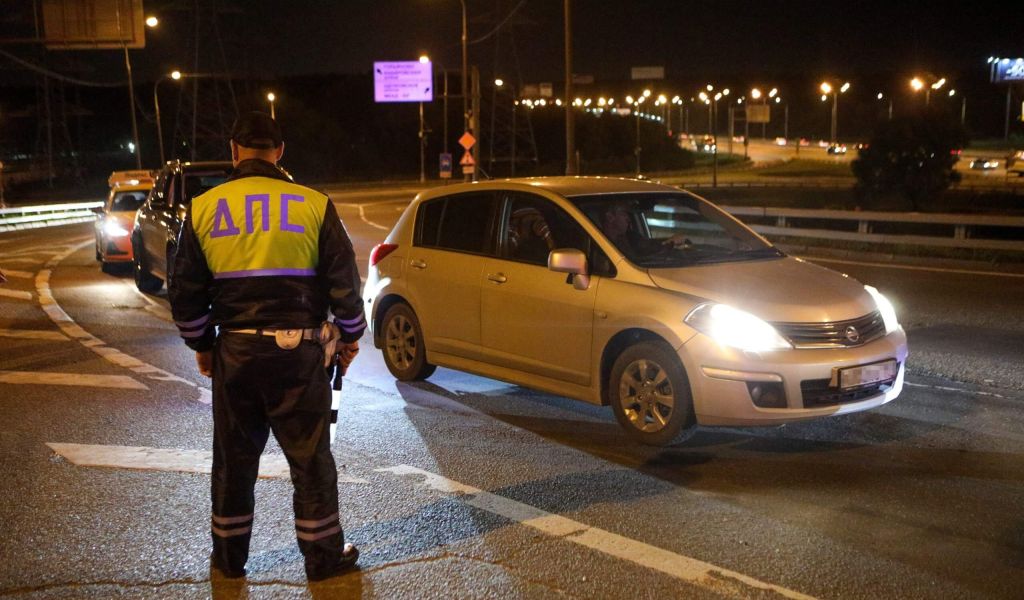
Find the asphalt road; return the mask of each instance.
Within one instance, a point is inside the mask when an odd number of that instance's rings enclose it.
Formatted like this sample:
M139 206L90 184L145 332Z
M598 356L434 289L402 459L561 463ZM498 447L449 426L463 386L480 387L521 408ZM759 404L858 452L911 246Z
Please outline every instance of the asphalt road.
M419 385L396 384L368 339L346 382L335 454L342 483L342 519L347 538L361 547L360 571L322 584L307 584L291 526L291 487L286 477L260 479L249 577L238 584L209 579L209 476L201 472L211 441L207 386L168 318L166 299L137 294L129 278L102 274L93 259L88 224L0 235L0 266L13 277L0 294L0 452L0 597L25 598L492 598L738 598L779 597L864 598L1013 598L1024 580L1024 323L1024 279L1010 276L823 262L883 290L894 300L910 339L907 386L901 398L876 411L769 429L705 429L683 445L662 449L638 447L627 439L608 410L445 369ZM413 192L333 194L363 264ZM263 466L271 468L281 451L271 442ZM93 458L78 458L74 452L92 448Z

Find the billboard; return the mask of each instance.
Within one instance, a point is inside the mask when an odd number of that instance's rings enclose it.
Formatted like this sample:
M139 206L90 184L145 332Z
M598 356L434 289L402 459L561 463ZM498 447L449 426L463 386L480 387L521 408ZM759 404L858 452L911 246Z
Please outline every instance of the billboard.
M43 0L42 9L44 43L49 50L116 49L125 46L129 48L143 48L145 44L145 27L142 0Z
M374 62L374 93L376 102L431 102L433 98L433 79L431 62L409 61L390 61L388 62Z
M664 66L638 66L631 68L631 80L659 80L664 79Z
M995 72L993 81L996 83L1011 83L1024 81L1024 58L1018 58L1014 59L1002 59L997 62L995 68Z
M751 123L770 123L770 106L766 104L750 104L745 107L747 121Z

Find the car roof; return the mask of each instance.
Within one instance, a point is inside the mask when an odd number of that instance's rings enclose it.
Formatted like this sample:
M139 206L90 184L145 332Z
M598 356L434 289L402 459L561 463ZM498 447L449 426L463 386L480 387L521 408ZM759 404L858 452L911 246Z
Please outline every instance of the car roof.
M679 188L654 182L628 178L573 176L558 176L552 177L517 178L483 181L436 187L423 193L420 198L427 199L457 193L486 190L503 190L526 191L541 189L565 197L607 194L638 193L681 193Z

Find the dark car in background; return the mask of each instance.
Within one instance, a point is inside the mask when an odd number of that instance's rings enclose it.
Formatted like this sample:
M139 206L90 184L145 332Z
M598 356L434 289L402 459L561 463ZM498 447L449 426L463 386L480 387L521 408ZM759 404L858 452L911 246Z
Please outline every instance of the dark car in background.
M139 290L146 293L156 293L162 288L173 261L178 237L187 207L193 198L226 181L232 170L232 163L228 161L210 162L190 162L172 161L167 163L159 173L144 205L138 210L131 236L134 264L135 281Z

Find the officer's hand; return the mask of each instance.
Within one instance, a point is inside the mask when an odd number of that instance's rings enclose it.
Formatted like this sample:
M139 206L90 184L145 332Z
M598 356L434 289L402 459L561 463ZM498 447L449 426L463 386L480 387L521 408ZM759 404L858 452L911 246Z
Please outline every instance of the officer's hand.
M196 361L199 372L206 377L212 377L213 359L213 354L212 350L207 350L209 351L196 352Z
M340 343L337 348L337 352L339 353L339 361L345 370L352 363L359 351L359 345L358 340L350 343Z

